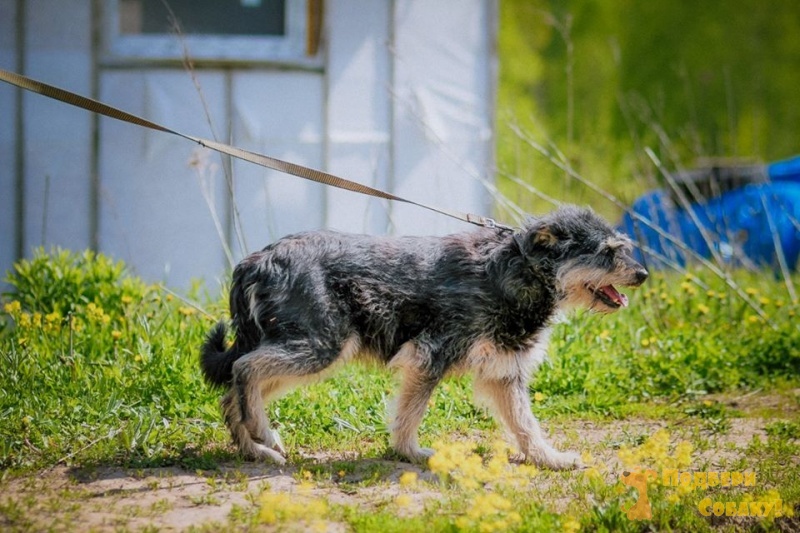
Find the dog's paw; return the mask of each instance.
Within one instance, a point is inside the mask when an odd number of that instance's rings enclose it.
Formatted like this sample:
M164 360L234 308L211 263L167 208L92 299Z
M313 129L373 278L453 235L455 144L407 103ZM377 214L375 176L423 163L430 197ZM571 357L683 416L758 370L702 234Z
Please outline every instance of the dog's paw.
M426 465L429 458L435 454L435 450L428 448L418 447L410 450L395 450L401 455L410 461L410 462L419 464Z
M544 458L543 466L553 470L566 470L575 469L583 467L583 463L580 454L575 452L555 452L554 454L550 454Z
M245 455L254 460L258 460L272 462L279 465L284 465L286 461L285 457L278 451L270 447L257 443L253 443L252 447Z
M583 467L581 456L575 452L560 452L551 449L544 453L538 450L525 454L525 462L533 464L540 467L552 470L569 470Z
M279 434L276 430L268 429L267 432L270 438L268 444L271 448L279 453L284 456L286 455L286 451L281 438Z

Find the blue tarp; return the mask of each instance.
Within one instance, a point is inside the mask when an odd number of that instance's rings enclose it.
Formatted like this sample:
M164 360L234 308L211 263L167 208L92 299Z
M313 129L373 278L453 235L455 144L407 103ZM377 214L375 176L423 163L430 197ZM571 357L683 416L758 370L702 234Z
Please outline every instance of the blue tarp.
M788 160L777 162L767 166L762 174L770 177L768 182L745 185L702 202L690 204L691 211L678 207L665 190L652 191L637 199L632 206L632 211L649 221L659 229L685 243L690 249L707 258L712 256L709 243L720 258L737 265L779 267L777 249L782 252L789 269L797 268L800 254L800 156ZM629 213L622 220L621 229L642 245L678 264L685 265L692 256ZM665 262L652 255L636 250L640 257L649 267L665 267ZM705 238L693 218L706 230Z

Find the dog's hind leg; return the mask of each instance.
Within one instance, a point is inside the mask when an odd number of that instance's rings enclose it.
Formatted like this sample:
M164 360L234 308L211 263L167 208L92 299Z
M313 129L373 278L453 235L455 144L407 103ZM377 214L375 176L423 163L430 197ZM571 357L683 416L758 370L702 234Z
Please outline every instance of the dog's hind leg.
M223 408L226 421L234 441L243 455L253 459L264 459L283 464L285 460L282 454L285 453L278 437L269 426L269 422L264 408L266 403L277 398L288 390L313 378L331 364L336 357L320 357L311 351L306 343L293 343L289 346L265 344L237 360L233 366L233 387L223 399Z
M488 403L495 416L499 418L506 429L516 441L526 460L540 466L556 470L575 468L581 464L579 454L572 452L560 452L553 448L544 438L539 424L531 410L527 382L523 379L517 378L488 379L475 376L475 397Z
M422 370L422 362L416 349L411 343L402 348L391 364L396 367L400 367L402 374L402 380L398 394L390 406L389 425L392 446L396 452L414 462L423 463L435 453L432 449L419 447L417 433L432 393L440 379Z

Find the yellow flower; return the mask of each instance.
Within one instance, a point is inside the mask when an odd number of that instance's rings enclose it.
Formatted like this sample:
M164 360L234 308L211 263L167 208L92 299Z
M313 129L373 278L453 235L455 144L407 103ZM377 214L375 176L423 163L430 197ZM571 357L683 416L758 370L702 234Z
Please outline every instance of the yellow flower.
M185 316L191 316L195 314L197 310L191 307L183 306L178 309L179 313L183 314Z
M599 338L602 340L606 340L610 338L610 333L608 330L604 330L599 334Z
M703 314L708 314L708 313L710 310L711 309L707 306L703 304L698 304L697 308L700 313Z
M21 302L14 300L4 305L4 310L7 314L13 315L17 313L21 310Z
M416 484L418 477L416 472L407 471L402 474L399 479L400 485L407 487Z
M589 480L597 480L602 479L602 475L599 470L595 467L591 465L584 473L584 477Z
M770 304L771 302L772 301L768 298L766 297L762 297L758 300L760 304L765 306Z
M749 287L745 289L745 293L750 296L755 296L759 292L754 288Z
M537 402L542 402L544 401L546 397L543 393L539 392L535 392L534 395L534 401Z
M758 316L754 315L748 315L747 320L749 324L755 324L759 323L761 319Z
M124 304L128 304L132 303L133 299L132 297L127 295L123 295L121 298L122 303Z
M28 328L32 326L32 316L28 313L22 313L17 317L19 327L23 329Z
M706 293L707 297L712 298L714 298L716 295L715 291L711 290L708 290Z
M399 494L395 499L395 504L399 507L406 507L412 503L412 498L407 494Z
M114 340L117 340L121 338L122 337L122 333L120 331L116 330L115 330L111 332L111 335Z
M563 533L575 533L579 531L581 526L579 521L577 519L570 517L563 523L562 528Z

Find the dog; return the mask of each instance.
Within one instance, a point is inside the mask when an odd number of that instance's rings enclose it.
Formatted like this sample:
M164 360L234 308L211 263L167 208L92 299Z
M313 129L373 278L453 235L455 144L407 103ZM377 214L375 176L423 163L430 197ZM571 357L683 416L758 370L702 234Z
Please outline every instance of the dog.
M208 383L228 389L221 402L226 424L239 451L247 458L285 463L285 451L276 432L272 430L263 406L291 388L320 379L341 363L364 358L383 362L403 375L389 424L393 450L413 462L424 462L434 451L419 446L417 431L434 388L446 375L473 373L475 397L484 401L515 442L527 461L549 469L566 469L581 465L578 453L557 451L545 439L530 406L528 379L545 357L551 326L560 313L580 307L608 314L628 305L628 299L615 286L636 287L645 281L649 272L632 257L632 242L589 209L566 205L547 215L531 219L518 231L491 227L440 237L394 237L357 235L327 231L306 232L288 236L243 259L234 270L230 294L230 311L235 341L226 347L226 324L220 321L210 332L201 351L201 369Z

